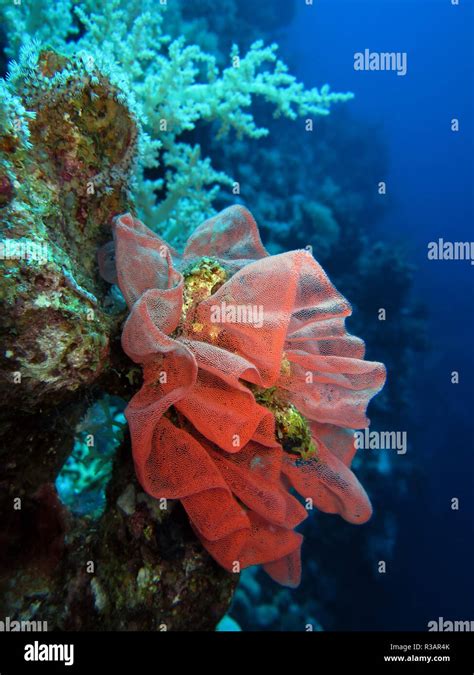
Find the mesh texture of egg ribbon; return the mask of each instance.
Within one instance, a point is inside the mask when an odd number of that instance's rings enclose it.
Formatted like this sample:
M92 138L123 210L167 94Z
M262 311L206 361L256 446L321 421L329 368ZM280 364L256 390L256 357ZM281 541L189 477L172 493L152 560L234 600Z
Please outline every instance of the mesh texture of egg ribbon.
M180 499L199 539L216 561L233 573L259 563L275 581L293 588L299 584L301 573L300 551L303 537L294 530L307 516L308 511L295 496L295 492L325 513L338 514L351 523L363 523L371 517L370 499L349 467L355 451L353 430L367 427L366 406L386 381L383 364L364 361L364 342L346 332L344 320L352 310L308 251L299 250L272 256L264 250L253 216L242 206L233 206L203 223L191 236L182 256L129 213L114 220L115 270L104 258L100 261L104 278L117 282L131 310L122 333L123 350L143 368L144 384L128 405L126 415L130 428L136 474L144 490L155 498ZM308 421L318 454L306 459L286 451L277 440L273 412L255 399L254 388L262 392L275 387ZM185 272L204 259L226 271L226 281L217 285L211 294L198 291L184 312ZM215 307L261 308L263 321L229 320L215 323Z

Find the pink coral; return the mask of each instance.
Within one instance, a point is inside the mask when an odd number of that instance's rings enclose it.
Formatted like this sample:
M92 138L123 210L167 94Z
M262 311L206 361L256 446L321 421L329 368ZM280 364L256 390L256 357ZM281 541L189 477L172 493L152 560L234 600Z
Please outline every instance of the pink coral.
M270 257L261 244L256 224L248 210L235 205L202 224L191 236L182 257L132 215L119 216L114 227L117 280L130 309L121 340L126 353L143 367L144 383L127 408L137 476L145 491L156 498L180 499L196 533L210 554L225 568L235 572L250 565L261 564L274 580L291 587L299 584L301 536L294 529L307 517L307 510L292 493L292 489L323 512L337 513L352 523L363 523L372 515L369 499L349 467L355 451L352 429L367 427L366 406L383 385L386 372L382 364L364 361L364 343L346 332L344 321L352 310L308 251L299 250Z

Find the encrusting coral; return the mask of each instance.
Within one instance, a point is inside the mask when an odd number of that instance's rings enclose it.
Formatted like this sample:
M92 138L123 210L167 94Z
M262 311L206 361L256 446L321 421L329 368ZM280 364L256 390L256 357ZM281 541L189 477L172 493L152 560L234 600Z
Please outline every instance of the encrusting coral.
M5 198L0 201L0 227L2 238L2 265L0 271L0 295L4 304L0 328L4 349L1 354L0 399L16 403L26 410L57 401L86 385L91 385L105 369L111 335L118 322L107 309L103 296L103 285L97 274L96 251L107 235L104 230L114 213L119 213L130 206L130 182L138 150L139 123L117 85L99 71L94 63L82 56L68 58L31 42L23 48L19 62L11 65L7 82L1 81L0 86L5 96L0 102L0 187Z
M338 513L351 523L364 523L372 514L369 499L349 468L355 451L352 429L364 428L369 423L364 413L369 400L382 388L386 374L382 364L364 361L364 342L346 333L344 322L352 310L308 251L301 250L270 257L261 244L255 221L246 209L235 205L202 224L190 238L182 256L130 214L117 218L114 229L117 280L131 311L123 329L122 344L126 353L144 368L144 384L126 408L138 480L150 496L181 500L201 542L220 564L232 572L260 563L272 578L283 584L296 587L300 579L301 535L293 530L307 517L307 511L289 490L293 488L310 504L327 513ZM275 412L275 393L292 407ZM191 265L194 278L191 293L185 282ZM313 443L301 452L309 425ZM296 425L302 436L296 445L292 436ZM266 398L252 390L253 386L269 394ZM204 275L200 285L194 277Z

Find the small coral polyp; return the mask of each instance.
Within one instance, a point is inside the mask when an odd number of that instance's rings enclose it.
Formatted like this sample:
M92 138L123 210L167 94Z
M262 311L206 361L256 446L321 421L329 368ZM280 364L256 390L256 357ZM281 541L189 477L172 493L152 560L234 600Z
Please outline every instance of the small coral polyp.
M285 395L284 390L273 387L265 389L261 389L257 387L251 387L257 402L270 410L274 416L275 420L275 431L278 442L280 442L284 450L290 453L299 454L303 460L317 457L317 447L312 437L310 427L308 422L295 406L288 401ZM289 376L290 371L286 372Z
M366 407L385 382L385 366L364 360L364 341L348 334L343 323L352 310L308 251L298 250L270 257L261 243L256 224L248 210L235 205L206 221L192 234L181 256L137 219L128 214L117 218L114 227L117 280L131 311L121 334L124 351L143 367L144 383L127 408L136 472L141 485L154 498L180 499L200 540L215 560L232 573L259 563L276 582L295 588L300 581L302 536L294 530L308 516L308 504L326 513L338 514L351 523L365 523L372 513L369 499L349 467L355 452L353 430L367 427ZM212 321L215 304L263 307L264 322L258 327L250 322ZM295 494L305 499L305 508Z
M209 258L203 258L183 273L184 280L182 309L180 325L177 330L182 332L190 325L193 332L199 332L203 328L202 324L196 323L193 320L194 311L200 302L211 296L227 280L227 274L223 267L216 261Z

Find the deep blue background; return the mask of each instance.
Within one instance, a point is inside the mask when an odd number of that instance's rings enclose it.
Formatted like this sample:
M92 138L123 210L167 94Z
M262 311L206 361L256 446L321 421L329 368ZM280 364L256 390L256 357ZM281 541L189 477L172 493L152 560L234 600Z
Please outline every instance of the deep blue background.
M439 618L474 620L473 455L473 284L474 266L467 261L428 261L427 243L440 237L452 241L472 241L474 216L473 123L474 104L474 14L471 0L461 0L461 6L452 6L449 0L316 0L311 8L301 0L299 11L282 44L282 53L306 85L321 86L323 77L337 91L353 90L357 98L349 104L355 116L381 124L390 153L390 171L379 180L386 180L393 206L378 227L381 240L403 241L416 268L414 290L428 307L430 351L418 364L410 411L416 424L400 419L398 429L409 429L411 460L421 472L422 486L397 504L399 532L395 549L382 583L386 586L383 604L378 599L379 583L361 580L368 587L367 602L359 622L360 629L398 628L426 630L427 621ZM408 52L408 73L403 78L392 72L360 72L353 70L354 53L365 50ZM452 117L460 119L460 132L452 133L450 126ZM460 371L460 384L449 383L452 370ZM450 510L451 497L460 498L460 511ZM393 502L397 489L396 483L387 499Z

